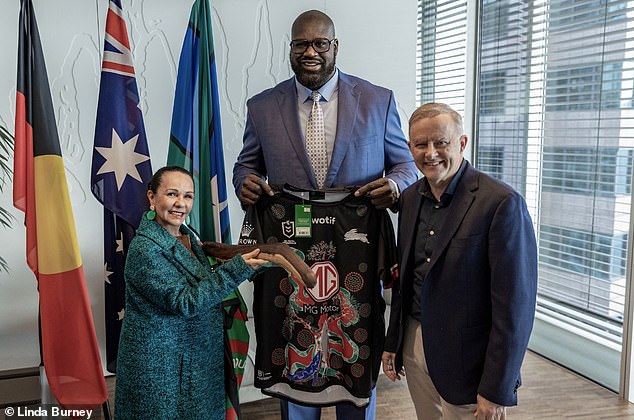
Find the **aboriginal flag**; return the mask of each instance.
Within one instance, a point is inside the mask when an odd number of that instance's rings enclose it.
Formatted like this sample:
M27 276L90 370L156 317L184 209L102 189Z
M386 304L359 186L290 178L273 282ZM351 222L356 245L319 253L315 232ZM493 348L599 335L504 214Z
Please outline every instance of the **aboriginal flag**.
M38 280L42 357L51 391L59 403L64 406L76 405L87 406L101 405L107 398L107 394L87 292L67 185L64 167L41 44L31 0L22 0L20 13L17 82L13 195L14 206L25 213L27 263Z

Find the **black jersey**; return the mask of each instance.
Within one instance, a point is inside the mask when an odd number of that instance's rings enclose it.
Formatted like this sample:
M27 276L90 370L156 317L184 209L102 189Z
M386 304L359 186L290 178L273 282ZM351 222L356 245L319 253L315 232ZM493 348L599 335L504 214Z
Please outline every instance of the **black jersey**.
M286 192L277 192L274 197L264 196L254 205L248 208L240 238L240 244L284 242L292 246L317 275L317 285L309 290L279 267L269 268L254 280L253 308L257 341L254 384L266 394L312 405L327 405L347 401L360 406L367 404L379 373L385 333L384 316L385 307L381 287L389 287L395 277L397 260L393 226L386 210L377 210L366 197L356 197L349 191L332 201L332 193L327 192L325 200L308 200ZM311 220L308 229L302 221L306 215Z

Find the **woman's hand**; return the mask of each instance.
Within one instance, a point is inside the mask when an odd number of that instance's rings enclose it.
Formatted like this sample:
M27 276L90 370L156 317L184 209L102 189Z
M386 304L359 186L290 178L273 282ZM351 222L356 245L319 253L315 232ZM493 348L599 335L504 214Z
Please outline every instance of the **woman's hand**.
M316 275L301 257L300 258L286 243L270 243L255 245L237 245L227 244L211 241L205 241L202 246L205 254L214 258L219 261L227 261L239 254L245 254L259 248L260 252L257 256L258 258L282 267L288 271L295 281L301 282L308 288L313 288L317 283Z
M259 254L260 253L260 249L259 248L244 254L242 254L242 256L247 265L249 265L252 269L256 269L260 266L266 263L267 263L267 261L262 259L256 258Z

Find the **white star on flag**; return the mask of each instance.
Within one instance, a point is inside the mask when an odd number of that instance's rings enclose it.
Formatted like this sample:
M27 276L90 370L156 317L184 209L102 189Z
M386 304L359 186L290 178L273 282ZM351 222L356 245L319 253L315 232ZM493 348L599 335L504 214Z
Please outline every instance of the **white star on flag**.
M111 284L109 277L109 276L114 273L112 272L107 269L107 263L105 263L104 266L104 274L105 282L109 284Z
M141 177L136 167L136 165L149 160L149 156L138 153L134 151L138 140L138 134L123 143L117 132L113 128L112 132L111 147L94 147L106 160L97 173L98 175L106 173L113 172L115 176L118 190L120 190L127 176L128 175L142 183Z
M115 240L117 247L115 251L116 252L124 252L123 243L123 232L120 233L120 238Z
M212 210L214 222L215 238L216 241L221 242L222 240L222 236L220 220L220 213L229 206L227 201L219 202L218 189L218 179L217 175L212 178L210 182L212 195ZM218 205L214 204L218 202Z
M117 313L119 322L120 321L123 320L123 319L125 315L125 308L122 308L120 312L119 310Z

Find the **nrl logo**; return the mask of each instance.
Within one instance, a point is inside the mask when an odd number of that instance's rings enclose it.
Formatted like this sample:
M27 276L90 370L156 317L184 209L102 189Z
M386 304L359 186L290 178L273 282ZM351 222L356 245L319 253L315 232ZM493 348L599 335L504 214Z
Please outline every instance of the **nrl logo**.
M284 236L288 238L292 238L294 235L294 230L295 232L294 226L294 222L289 220L282 222L282 232Z
M367 234L365 233L359 233L356 228L350 230L344 234L344 240L346 241L350 241L354 240L369 244L370 243L368 239L367 238Z

